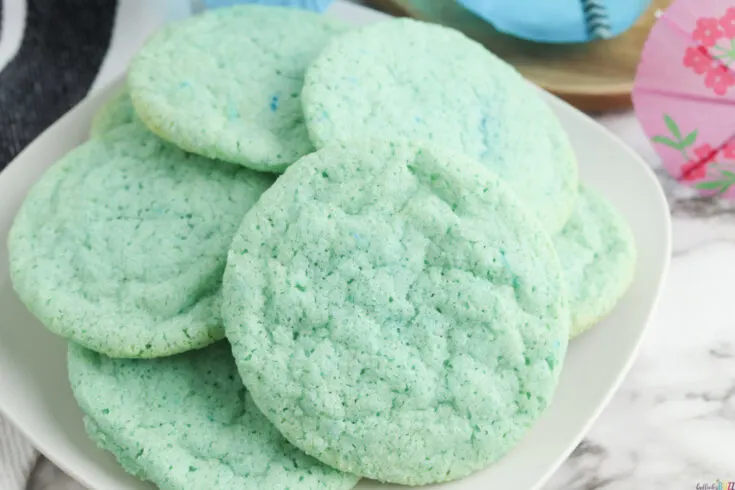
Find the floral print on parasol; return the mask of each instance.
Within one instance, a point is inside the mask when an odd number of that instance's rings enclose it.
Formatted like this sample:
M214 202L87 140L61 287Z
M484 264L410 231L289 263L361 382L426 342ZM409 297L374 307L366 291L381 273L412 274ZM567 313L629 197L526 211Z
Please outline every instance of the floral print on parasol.
M653 28L643 51L633 90L633 101L637 117L651 140L668 172L682 183L692 186L707 195L719 195L731 198L735 196L735 77L732 66L735 61L735 2L724 0L676 0L660 17Z

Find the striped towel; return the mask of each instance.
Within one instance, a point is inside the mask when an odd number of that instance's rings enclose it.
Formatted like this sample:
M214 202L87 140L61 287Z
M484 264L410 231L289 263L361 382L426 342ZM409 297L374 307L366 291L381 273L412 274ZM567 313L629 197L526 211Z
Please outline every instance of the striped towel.
M22 490L26 488L27 481L31 471L35 464L37 453L33 448L14 427L0 417L0 489L7 490Z

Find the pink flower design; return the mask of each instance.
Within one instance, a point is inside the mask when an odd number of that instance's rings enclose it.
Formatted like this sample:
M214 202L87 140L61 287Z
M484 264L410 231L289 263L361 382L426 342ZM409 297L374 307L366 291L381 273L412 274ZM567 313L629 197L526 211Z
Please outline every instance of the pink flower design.
M691 181L700 179L705 177L707 172L707 168L706 164L700 164L700 162L694 161L690 161L681 166L681 179L685 181Z
M683 60L684 66L692 68L695 73L700 74L707 72L712 65L712 60L706 48L699 46L701 47L688 47Z
M722 65L712 68L708 71L705 80L705 86L712 89L716 94L721 96L725 95L729 87L735 84L735 77L726 66Z
M735 159L735 141L731 141L727 143L723 149L723 154L725 158L730 159Z
M681 179L687 181L697 180L705 177L707 173L707 168L710 163L713 162L717 154L717 150L712 148L710 144L702 144L693 150L697 159L693 161L689 161L681 166Z
M707 47L711 47L715 45L717 40L723 36L723 32L719 24L718 19L714 18L701 18L697 20L697 26L692 34L692 38L703 46Z
M728 8L724 16L719 19L719 23L723 30L724 30L724 34L727 38L731 39L735 38L735 8L731 7L732 8Z
M703 144L694 149L694 152L699 161L706 160L710 160L706 162L713 160L716 152L709 144Z

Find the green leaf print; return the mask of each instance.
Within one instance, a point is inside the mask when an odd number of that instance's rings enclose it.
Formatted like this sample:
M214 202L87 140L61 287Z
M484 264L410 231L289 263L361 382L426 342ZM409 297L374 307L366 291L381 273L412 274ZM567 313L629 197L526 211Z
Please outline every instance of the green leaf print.
M666 137L662 136L654 136L651 141L665 145L677 150L681 150L681 148L680 144Z
M682 140L682 136L679 128L675 121L668 115L664 115L664 119L667 126L672 135L676 138L677 142Z
M706 190L716 190L721 188L726 182L720 181L709 181L705 182L700 182L694 185L697 189Z
M696 140L698 130L694 130L685 137L681 142L682 148L685 148L694 144Z

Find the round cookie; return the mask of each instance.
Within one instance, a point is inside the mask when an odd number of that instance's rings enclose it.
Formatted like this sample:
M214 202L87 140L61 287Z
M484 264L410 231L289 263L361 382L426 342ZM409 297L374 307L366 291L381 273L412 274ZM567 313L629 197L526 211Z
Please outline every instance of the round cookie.
M585 186L580 186L578 200L571 217L561 232L554 236L554 243L562 268L569 296L572 321L570 336L575 337L609 314L630 285L634 277L636 258L635 240L632 231L627 223L610 202L596 192Z
M310 66L305 78L302 100L309 134L317 148L339 141L360 137L424 139L430 140L476 159L503 178L552 234L561 229L571 212L576 195L577 171L575 156L564 130L538 92L512 68L477 43L452 29L407 19L397 19L383 22L347 33L327 46Z
M181 490L222 489L246 489L348 490L358 482L358 476L341 473L320 463L289 444L255 406L239 378L227 342L222 342L203 349L167 358L147 360L112 359L70 343L68 355L69 375L74 395L85 414L85 426L89 435L98 445L114 454L126 471L154 483L161 489Z
M126 87L113 95L98 111L94 116L91 123L90 136L93 137L99 136L121 126L137 121L133 107Z
M305 157L289 168L248 213L233 240L223 281L223 320L241 376L258 406L291 443L332 467L378 480L415 485L458 479L498 459L516 443L550 403L566 350L569 320L560 267L549 238L502 181L466 157L406 144L375 142L331 146Z
M85 143L51 166L29 193L15 219L9 238L10 269L14 286L22 301L51 331L94 350L115 357L157 357L202 347L224 337L220 312L222 275L230 241L245 213L273 181L272 177L233 165L187 154L157 138L140 125L131 123Z
M262 171L279 172L303 155L313 151L303 119L300 96L305 68L329 40L346 29L342 24L314 13L292 8L247 5L212 10L165 27L148 42L132 61L128 77L130 92L137 114L154 133L190 152L239 164Z

